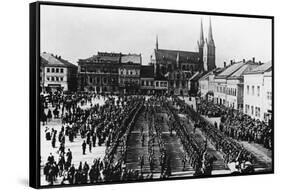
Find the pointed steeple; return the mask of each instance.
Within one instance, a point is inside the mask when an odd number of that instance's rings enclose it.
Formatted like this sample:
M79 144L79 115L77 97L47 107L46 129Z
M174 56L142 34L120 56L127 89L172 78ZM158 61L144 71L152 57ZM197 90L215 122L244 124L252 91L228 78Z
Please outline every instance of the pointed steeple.
M203 28L202 19L201 17L201 21L200 32L200 38L198 44L199 46L203 46L204 44L204 39Z
M208 39L208 44L210 45L214 45L213 34L212 33L212 29L211 18L209 18L209 26Z
M156 35L156 50L158 50L158 35Z

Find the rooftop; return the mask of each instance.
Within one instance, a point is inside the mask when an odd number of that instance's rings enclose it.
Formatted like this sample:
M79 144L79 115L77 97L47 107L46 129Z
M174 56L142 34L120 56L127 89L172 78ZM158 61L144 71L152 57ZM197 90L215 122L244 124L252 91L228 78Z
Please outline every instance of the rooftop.
M237 78L242 77L245 73L250 71L254 69L260 65L257 63L251 62L253 61L248 61L230 76L230 78Z
M190 76L192 77L188 80L193 81L198 81L200 78L201 77L205 74L201 72L196 72L196 74L195 72L193 76Z
M267 62L255 68L250 71L249 71L244 74L254 74L263 73L267 71L270 71L272 68L272 62L270 61Z
M122 55L121 58L121 63L130 63L137 64L141 64L141 55L139 54L129 54L127 55Z
M41 64L43 64L45 66L49 66L66 67L77 67L77 66L64 59L61 58L61 56L54 55L50 53L43 52L42 54L41 52Z
M242 62L244 61L240 61L240 62L233 63L233 64L226 67L221 73L216 76L216 78L226 78L233 74L235 72L246 63Z
M156 50L155 48L155 55L156 61L161 62L166 62L176 63L177 57L179 54L179 62L183 62L194 61L198 62L199 60L199 53L197 52L193 52L177 50L172 50L160 49Z
M201 78L198 80L207 80L208 77L213 74L216 75L223 71L223 68L216 68L206 73L203 73L203 77L202 75Z

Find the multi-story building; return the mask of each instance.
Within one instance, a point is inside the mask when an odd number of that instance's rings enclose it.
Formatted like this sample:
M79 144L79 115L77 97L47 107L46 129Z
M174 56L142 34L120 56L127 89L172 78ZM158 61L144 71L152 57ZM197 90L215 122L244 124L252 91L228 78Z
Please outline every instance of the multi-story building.
M250 71L244 73L244 103L243 101L244 107L244 113L254 118L268 122L271 122L272 112L272 62L268 62L261 65Z
M154 66L152 65L143 65L141 66L140 75L140 93L143 94L153 94L154 92Z
M216 68L202 76L198 81L199 85L199 92L201 97L205 99L213 100L214 96L215 87L215 83L214 79L218 74L224 70L224 68Z
M154 80L154 89L156 94L158 94L163 95L168 93L168 81L166 77L159 75L161 76L156 76Z
M244 80L243 75L244 73L252 70L257 67L260 63L256 63L253 57L253 61L247 61L247 62L244 60L239 62L235 62L231 61L231 64L227 67L220 73L214 78L215 88L214 95L214 99L216 103L225 105L226 106L236 109L243 110L243 102Z
M84 91L92 91L96 93L109 93L118 92L118 70L120 66L122 53L114 53L98 52L98 54L86 59L79 59L78 62L79 90Z
M204 40L203 27L202 21L201 20L200 38L198 42L198 52L194 52L178 50L163 49L159 49L158 38L157 36L156 41L156 47L151 61L155 68L156 75L166 76L168 80L168 91L170 94L183 95L188 95L190 90L192 90L191 92L197 94L197 89L190 89L187 87L191 86L193 87L194 85L189 85L189 79L195 74L198 76L198 71L202 75L201 73L209 71L215 68L215 46L213 38L211 22L210 20L208 39ZM199 78L194 76L194 80L195 78L199 79ZM198 81L194 83L194 84L198 84Z
M140 86L140 80L141 60L142 62L141 56L140 54L130 54L126 55L122 55L121 58L121 63L119 68L118 69L118 74L119 72L118 78L119 88L120 92L132 94L135 94L139 92Z
M66 91L76 91L77 89L77 66L71 63L66 60L61 58L62 57L45 52L41 54L40 76L40 84L42 92Z
M140 54L128 54L116 53L98 52L97 55L93 55L92 57L85 59L79 59L78 63L79 67L78 69L79 77L79 89L82 91L92 91L96 93L137 93L139 89L140 81L140 71L141 63L142 59Z

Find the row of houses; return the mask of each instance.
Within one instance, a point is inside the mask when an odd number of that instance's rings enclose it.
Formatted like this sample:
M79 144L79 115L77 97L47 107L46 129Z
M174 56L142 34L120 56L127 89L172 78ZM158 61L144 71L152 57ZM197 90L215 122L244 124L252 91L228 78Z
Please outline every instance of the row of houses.
M242 111L246 114L254 118L269 122L271 120L272 110L272 65L271 61L266 63L256 62L254 58L251 60L245 61L245 60L237 62L231 61L227 67L225 62L224 64L224 68L216 68L209 72L199 79L199 88L200 96L207 99L212 100L216 103Z
M80 91L91 91L97 93L122 93L126 94L147 93L166 93L168 88L168 81L163 77L156 75L153 65L142 65L142 59L141 54L130 54L116 53L98 52L97 54L85 59L79 59L78 64L78 86Z
M155 49L155 53L158 57L156 62L152 62L148 65L143 65L141 54L130 54L116 53L98 52L97 54L85 59L78 59L78 66L72 64L59 56L44 52L41 56L40 76L41 88L43 92L58 91L89 91L97 93L114 94L169 94L186 95L190 93L197 93L199 76L202 76L202 72L199 72L198 58L195 63L190 57L188 61L181 58L187 54L190 55L190 52L169 50ZM163 58L170 63L171 69L164 73L160 70L167 66L166 62L162 62ZM161 57L162 59L158 58L161 52Z
M41 54L40 75L40 84L41 92L70 91L89 91L97 93L115 93L113 94L126 93L132 94L141 93L145 94L160 93L167 93L168 89L168 82L166 78L162 76L156 75L156 73L153 65L142 65L142 59L140 54L130 54L114 53L98 52L97 54L86 59L79 59L77 66L64 59L59 56L49 53L44 52Z

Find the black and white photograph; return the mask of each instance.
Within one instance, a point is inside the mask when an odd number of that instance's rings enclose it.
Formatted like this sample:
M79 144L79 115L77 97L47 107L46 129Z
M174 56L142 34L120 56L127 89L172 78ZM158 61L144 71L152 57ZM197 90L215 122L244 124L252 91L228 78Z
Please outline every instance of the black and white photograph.
M39 139L38 149L39 187L47 187L86 185L214 177L273 173L274 168L273 75L273 16L236 15L213 13L102 6L76 6L44 3L40 5L39 35L40 45L37 53L40 57L38 80L39 109L37 115L40 123L37 127Z

